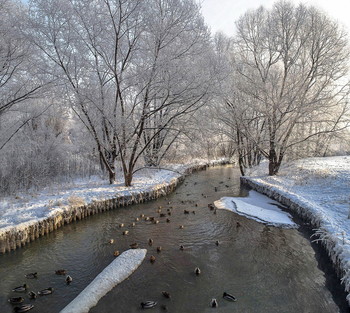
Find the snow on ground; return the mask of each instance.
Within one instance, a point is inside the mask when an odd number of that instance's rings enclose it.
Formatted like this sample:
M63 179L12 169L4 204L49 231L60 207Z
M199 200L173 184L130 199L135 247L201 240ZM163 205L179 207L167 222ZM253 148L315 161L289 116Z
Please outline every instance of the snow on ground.
M234 212L238 214L265 224L278 227L289 228L297 228L297 224L292 221L291 217L288 213L283 211L279 208L280 204L261 194L255 191L250 191L248 197L241 198L237 197L224 197L219 200L214 202L214 205L219 209L226 209Z
M146 255L147 249L136 249L125 251L103 270L80 294L62 310L59 313L87 313L91 308L97 304L99 300L113 288L127 278L140 266Z
M315 158L303 159L285 164L281 169L278 175L274 176L260 176L261 169L256 172L259 176L255 176L252 172L250 179L255 183L269 188L290 199L295 203L304 208L312 221L320 223L320 227L316 232L315 238L324 242L327 246L334 263L338 257L345 272L343 279L347 291L350 291L350 156L341 156L339 157ZM348 301L350 304L350 298L348 295Z
M203 165L209 162L206 162L197 160L190 164L175 164L166 167L171 170L163 169L143 169L135 174L131 187L124 187L123 178L119 175L120 179L115 183L111 185L107 182L100 179L76 181L74 185L51 187L34 194L20 194L16 197L0 199L0 234L16 227L25 227L54 215L60 212L64 212L71 205L81 205L92 202L95 200L103 200L112 199L117 196L128 195L151 190L168 184L183 174L185 170L195 165ZM223 160L210 162L214 164Z

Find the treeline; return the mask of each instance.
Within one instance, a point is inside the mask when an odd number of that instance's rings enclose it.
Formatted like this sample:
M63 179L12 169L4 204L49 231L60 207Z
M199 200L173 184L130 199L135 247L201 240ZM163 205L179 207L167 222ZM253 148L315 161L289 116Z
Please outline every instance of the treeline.
M314 8L301 5L296 7L287 2L277 2L271 10L260 9L248 12L237 21L237 34L233 39L217 33L213 38L201 15L199 3L192 0L55 0L31 0L27 6L12 0L0 0L0 194L7 194L82 177L102 174L112 183L121 174L127 187L131 184L134 173L142 167L157 167L164 163L202 157L237 157L243 174L245 168L258 164L263 157L270 162L269 174L276 174L284 158L333 154L337 143L344 142L349 117L347 104L349 88L347 80L348 40L341 28L324 14Z

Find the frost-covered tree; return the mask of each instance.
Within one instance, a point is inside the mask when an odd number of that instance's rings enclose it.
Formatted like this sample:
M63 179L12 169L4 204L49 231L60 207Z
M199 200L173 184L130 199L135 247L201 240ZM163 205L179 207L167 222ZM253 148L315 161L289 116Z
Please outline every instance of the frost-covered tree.
M324 13L314 7L302 5L294 6L291 2L281 1L276 3L271 10L260 8L246 13L237 22L237 33L232 55L236 94L231 97L230 104L233 110L240 112L247 109L251 111L252 124L244 122L244 117L237 115L242 121L239 131L259 148L260 153L269 160L269 175L276 175L288 149L316 136L341 130L348 126L347 114L347 101L349 93L349 84L346 78L349 59L348 40L344 31Z

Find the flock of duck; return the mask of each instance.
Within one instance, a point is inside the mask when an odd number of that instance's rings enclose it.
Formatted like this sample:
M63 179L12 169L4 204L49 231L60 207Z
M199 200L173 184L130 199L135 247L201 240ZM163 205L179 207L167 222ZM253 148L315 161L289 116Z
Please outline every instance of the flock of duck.
M37 298L37 296L44 296L52 294L54 290L52 287L50 287L41 290L36 293L33 291L28 291L29 286L25 282L23 285L13 288L11 292L22 293L27 292L28 299L32 300ZM17 306L14 307L14 312L19 313L27 312L35 307L32 303L26 304L22 303L26 300L22 295L17 297L11 297L7 300L10 303ZM55 275L62 275L66 276L65 279L66 284L69 285L73 280L71 276L66 274L66 270L60 269L55 271ZM34 273L29 273L24 276L28 279L38 279L38 272L32 272Z
M172 214L172 207L167 208L165 212L162 211L163 207L159 206L157 210L158 215L157 217L151 216L146 216L142 214L138 217L134 218L134 221L129 224L129 229L136 226L136 222L143 220L155 224L160 224L160 218L166 218L166 223L170 223L170 217ZM32 300L37 298L37 296L45 296L53 293L54 289L51 287L41 290L36 293L28 290L28 284L23 284L23 285L13 288L12 291L18 293L23 293L27 292L28 299ZM22 295L17 297L9 297L8 302L14 305L14 312L19 313L26 312L34 308L33 303L25 304L22 302L26 301ZM67 285L71 283L73 279L64 269L55 270L55 274L65 276L65 281ZM140 303L142 309L149 309L155 307L158 303L156 301L149 300ZM235 302L236 298L232 295L224 291L223 298L228 301ZM38 278L38 272L29 273L24 276L28 279L34 279ZM218 301L214 297L210 302L210 306L214 308L218 307ZM207 207L215 214L217 213L215 206L210 202ZM130 249L135 249L139 248L138 242L134 242L129 245ZM194 273L197 277L202 273L199 267L194 268ZM166 291L162 291L162 295L167 299L171 298L170 293ZM190 211L185 209L183 214L197 214L194 210ZM154 242L153 238L148 238L148 246L153 246ZM156 260L155 256L151 254L149 261L153 264ZM117 258L120 254L120 250L114 250L113 255ZM129 230L123 230L121 235L125 236L129 235ZM115 239L110 239L107 243L111 245L115 243ZM156 250L159 254L162 250L162 246L157 246ZM127 226L123 223L119 223L119 228L123 228ZM185 250L184 244L179 246L180 251ZM161 308L166 311L168 306L162 304ZM220 242L216 240L214 245L219 246ZM178 229L184 229L184 225L179 225ZM240 227L239 222L237 222L237 227ZM215 187L215 192L217 192L217 187ZM202 194L206 199L206 195ZM195 204L196 208L199 205Z

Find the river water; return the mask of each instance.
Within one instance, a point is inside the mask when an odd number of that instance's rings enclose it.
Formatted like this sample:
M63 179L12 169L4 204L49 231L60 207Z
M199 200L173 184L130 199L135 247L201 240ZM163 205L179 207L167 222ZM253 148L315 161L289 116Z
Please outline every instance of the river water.
M224 196L245 196L248 192L240 188L238 171L230 166L212 168L192 175L171 195L151 202L106 212L66 226L18 250L0 256L0 313L13 312L12 306L6 302L10 296L24 296L27 303L33 303L35 308L29 312L59 312L114 259L113 252L127 250L130 244L136 242L142 248L148 248L146 259L136 272L106 295L90 312L120 312L124 313L141 312L140 302L148 300L158 301L158 305L150 311L164 312L163 304L167 307L167 312L186 313L217 312L276 313L321 313L349 312L344 293L326 257L318 247L310 243L308 230L303 226L298 230L286 230L267 226L223 210L213 214L206 205ZM52 295L39 297L35 300L27 300L26 294L15 293L10 290L26 282L31 290L36 291L49 287L55 288ZM157 210L160 206L165 214L171 208L171 216L158 218L158 224L135 219L141 215L159 217ZM65 284L64 276L55 275L56 269L65 269L74 279L70 285ZM228 302L221 297L224 291L231 293L237 298L237 302ZM38 272L38 279L26 279L25 273ZM209 305L212 298L218 299L219 308L213 309ZM170 293L171 299L166 299L160 294L163 290ZM151 254L157 258L153 265L148 261ZM198 277L194 274L195 266L202 270ZM153 238L153 246L148 245L148 238ZM157 254L156 247L161 245L162 251ZM125 229L129 230L129 235L121 235ZM124 228L119 227L120 222L126 224ZM189 210L191 214L184 214L184 210ZM185 246L183 251L179 250L180 245ZM135 227L129 226L132 222L136 223ZM115 239L111 245L109 239ZM219 245L214 244L218 239Z

